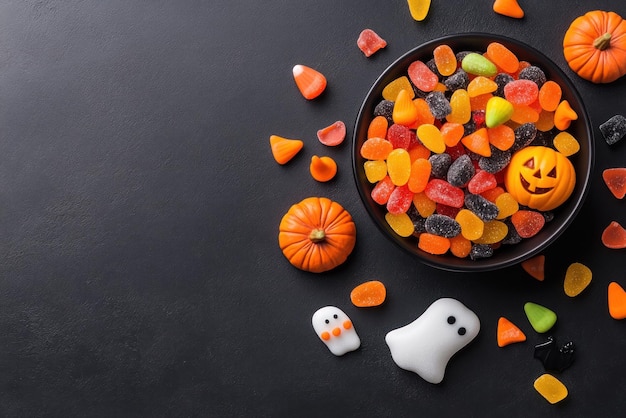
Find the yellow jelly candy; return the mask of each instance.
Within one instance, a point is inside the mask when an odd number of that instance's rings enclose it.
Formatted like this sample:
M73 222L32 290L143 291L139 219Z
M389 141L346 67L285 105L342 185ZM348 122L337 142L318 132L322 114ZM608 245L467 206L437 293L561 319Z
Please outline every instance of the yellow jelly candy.
M572 263L567 269L564 282L564 290L567 295L571 297L575 297L588 287L592 279L592 271L586 266L580 263Z
M387 163L383 160L375 160L373 161L366 161L364 164L364 169L366 177L370 183L376 183L384 178L387 174Z
M506 192L501 194L496 198L495 203L499 210L498 214L496 218L499 220L507 218L519 210L519 203L510 193Z
M580 149L580 145L574 136L567 132L563 131L556 135L553 140L553 144L556 149L561 153L568 157L577 153Z
M423 124L418 127L416 132L419 139L426 148L435 153L439 154L445 152L446 146L440 131L435 125L431 124Z
M435 64L439 73L443 76L449 76L453 74L457 69L457 61L456 56L454 52L451 47L445 44L437 46L433 51L433 56Z
M421 21L425 19L429 11L431 0L407 0L410 13L413 19L417 21Z
M397 186L401 186L407 183L411 172L411 160L408 151L402 148L397 148L390 152L387 159L387 168L388 174L393 184Z
M415 193L412 200L414 205L421 217L426 218L434 213L436 209L436 202L427 197L423 191L419 193Z
M508 232L508 227L504 222L496 220L492 220L484 223L483 233L480 238L474 240L475 243L480 244L493 244L501 241L507 236Z
M470 97L467 91L462 89L455 90L450 99L451 113L446 116L446 120L451 123L465 124L470 121L471 115L471 108Z
M392 81L383 88L382 95L385 100L395 101L397 97L401 90L406 90L410 93L412 93L411 99L413 99L415 95L411 84L407 76L402 76Z
M414 226L412 221L409 216L405 213L394 214L390 213L386 213L385 219L394 232L402 237L407 237L412 235L414 231Z
M485 223L475 214L471 211L467 209L461 209L456 216L455 219L461 226L461 232L462 236L471 241L477 240L483 235Z
M549 403L554 404L566 398L568 394L568 391L566 387L563 383L553 376L549 374L544 374L536 379L534 383L534 387Z
M477 76L470 82L467 88L467 91L470 97L476 97L483 94L492 93L497 90L498 86L496 82L486 77L482 76Z

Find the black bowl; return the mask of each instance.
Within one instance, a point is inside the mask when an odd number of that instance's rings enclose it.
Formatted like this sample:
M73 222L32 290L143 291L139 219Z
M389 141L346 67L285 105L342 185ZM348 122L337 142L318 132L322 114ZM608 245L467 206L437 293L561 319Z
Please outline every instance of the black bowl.
M594 142L590 121L581 98L572 83L558 66L541 52L519 41L504 36L481 33L467 33L446 36L425 43L406 53L386 69L375 82L366 97L357 116L352 147L352 159L356 185L362 200L369 214L384 235L422 262L433 267L451 271L465 272L495 270L517 264L539 253L558 238L572 222L581 208L588 191L593 162ZM456 52L467 51L485 52L488 44L495 41L501 43L515 53L517 57L539 67L545 72L547 79L557 82L562 87L563 99L567 100L578 115L578 119L572 123L568 130L580 143L579 153L569 157L576 170L576 183L574 191L567 201L553 211L554 217L538 234L517 244L500 246L491 257L482 259L458 258L449 253L445 255L433 255L418 249L416 237L402 238L393 231L385 220L386 208L376 203L371 196L372 185L366 178L363 167L365 160L360 154L360 149L367 137L367 130L373 115L375 106L382 100L382 90L388 83L401 76L406 75L408 66L415 60L426 62L433 57L433 51L438 45L447 44Z

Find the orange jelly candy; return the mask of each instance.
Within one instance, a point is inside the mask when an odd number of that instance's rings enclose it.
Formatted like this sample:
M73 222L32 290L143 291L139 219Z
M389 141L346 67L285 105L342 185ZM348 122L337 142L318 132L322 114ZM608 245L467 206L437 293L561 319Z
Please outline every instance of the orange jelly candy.
M603 244L608 248L613 249L621 249L626 248L626 230L616 221L612 221L604 230L601 236L601 240Z
M605 183L613 195L618 199L622 199L626 194L626 168L610 168L604 170L602 174Z

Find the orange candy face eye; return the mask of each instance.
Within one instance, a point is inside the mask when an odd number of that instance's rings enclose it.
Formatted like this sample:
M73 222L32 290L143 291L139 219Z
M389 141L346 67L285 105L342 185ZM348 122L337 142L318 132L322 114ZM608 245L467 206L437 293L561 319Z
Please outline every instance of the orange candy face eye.
M545 211L552 210L565 202L572 192L575 184L575 171L573 165L566 156L550 148L538 146L524 148L513 155L505 176L505 184L508 192L522 205L535 209Z

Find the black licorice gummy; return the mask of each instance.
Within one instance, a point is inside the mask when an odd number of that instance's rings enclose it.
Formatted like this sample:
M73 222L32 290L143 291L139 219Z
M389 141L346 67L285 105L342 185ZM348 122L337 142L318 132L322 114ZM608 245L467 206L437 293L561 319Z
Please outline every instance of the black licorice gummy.
M448 238L452 238L458 236L461 232L461 227L459 223L454 219L448 216L439 214L432 214L426 218L425 226L426 232L436 235Z
M493 254L493 249L490 245L484 244L473 244L469 255L472 260L475 260L483 258L490 258Z
M438 91L433 91L427 95L425 99L428 105L432 115L437 119L443 119L451 113L452 109L450 103L442 92Z
M435 178L444 179L446 178L448 170L452 162L452 157L446 153L436 154L431 155L428 160L431 164L431 176Z
M537 133L537 129L534 123L524 123L516 128L514 131L515 135L515 139L510 151L514 152L526 147L535 139Z
M529 80L535 82L540 89L547 80L545 73L539 67L530 65L532 66L527 67L520 71L518 79L524 79Z
M502 151L494 147L491 147L491 156L487 157L481 156L478 161L479 168L493 174L497 173L505 168L510 162L513 154L509 151Z
M626 134L626 117L619 115L615 115L602 124L601 124L599 128L604 138L608 145L612 145L616 143L622 139Z
M393 112L394 102L387 100L383 100L377 104L373 112L374 116L382 116L386 118L390 125L393 124L393 116L392 118Z
M470 194L472 193L466 195L464 200L465 206L482 220L486 222L494 219L498 216L499 212L498 206L484 197L478 194Z
M471 159L468 155L464 154L459 157L450 165L446 176L447 180L452 186L459 187L463 187L467 185L467 184L475 174L475 169Z
M514 81L514 79L510 74L504 73L498 73L494 79L494 83L495 81L497 85L498 86L496 90L493 94L496 96L503 97L504 99L504 86L509 83L513 81Z
M470 81L467 73L463 69L459 68L457 71L448 77L443 81L444 86L450 91L454 91L460 89L466 89Z

